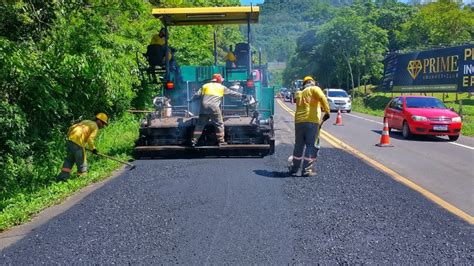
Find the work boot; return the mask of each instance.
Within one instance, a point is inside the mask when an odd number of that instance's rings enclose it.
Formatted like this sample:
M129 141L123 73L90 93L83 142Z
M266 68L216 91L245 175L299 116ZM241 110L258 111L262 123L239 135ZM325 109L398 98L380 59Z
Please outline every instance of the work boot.
M71 176L69 175L71 174L62 172L56 177L56 181L59 182L63 182L67 181L67 179Z
M297 159L296 159L292 156L291 155L288 159L288 164L289 174L291 175L295 175L299 170L301 166L301 160Z
M293 166L289 166L288 169L289 175L296 175L298 170L297 168Z
M309 177L316 176L316 171L313 169L306 170L306 168L302 174L303 177Z
M303 167L302 176L305 177L315 176L316 174L316 170L315 172L313 165L314 167L315 160L311 161L305 161Z

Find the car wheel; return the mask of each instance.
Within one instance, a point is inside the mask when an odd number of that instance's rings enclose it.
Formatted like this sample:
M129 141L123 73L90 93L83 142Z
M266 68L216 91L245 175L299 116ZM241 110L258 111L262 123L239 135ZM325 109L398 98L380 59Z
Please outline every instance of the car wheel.
M347 113L351 113L351 110L347 110Z
M412 134L409 127L407 122L405 121L404 121L402 130L402 134L405 139L411 139L413 135Z
M460 135L451 135L453 136L448 136L450 141L457 141L458 140Z

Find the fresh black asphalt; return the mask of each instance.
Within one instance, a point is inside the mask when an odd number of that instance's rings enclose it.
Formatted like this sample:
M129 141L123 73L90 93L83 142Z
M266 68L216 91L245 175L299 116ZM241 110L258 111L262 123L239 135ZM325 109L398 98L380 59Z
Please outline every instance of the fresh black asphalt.
M279 144L275 155L263 158L217 158L182 160L136 160L137 169L122 174L88 196L77 205L52 219L21 240L0 252L0 264L24 265L47 264L260 264L337 264L474 264L474 227L441 208L421 195L371 167L361 160L345 152L325 145L321 152L317 166L318 176L309 178L290 177L285 173L286 159L293 149L289 144Z

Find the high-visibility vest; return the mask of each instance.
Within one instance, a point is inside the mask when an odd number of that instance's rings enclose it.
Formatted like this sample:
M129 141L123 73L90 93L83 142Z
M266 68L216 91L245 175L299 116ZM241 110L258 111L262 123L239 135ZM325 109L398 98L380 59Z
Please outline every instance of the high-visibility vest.
M89 120L84 120L79 123L75 124L69 128L68 133L68 139L73 142L82 147L85 147L87 143L89 147L92 151L95 147L93 140L96 136L98 132L98 127L96 122Z
M330 111L328 103L326 97L320 88L316 86L308 86L301 91L297 91L295 94L296 107L295 118L295 123L301 123L305 122L320 123L321 108L327 113L331 112Z
M208 84L204 84L202 88L202 95L215 96L219 97L223 97L225 92L225 88L222 84L218 83L206 83Z

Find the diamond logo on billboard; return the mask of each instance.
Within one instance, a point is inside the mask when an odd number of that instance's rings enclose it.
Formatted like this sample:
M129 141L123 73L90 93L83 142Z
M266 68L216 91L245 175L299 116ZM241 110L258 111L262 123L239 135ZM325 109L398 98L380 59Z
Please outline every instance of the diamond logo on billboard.
M421 60L410 60L408 64L407 69L409 73L412 78L412 79L416 79L416 78L421 71L422 69L422 64Z

